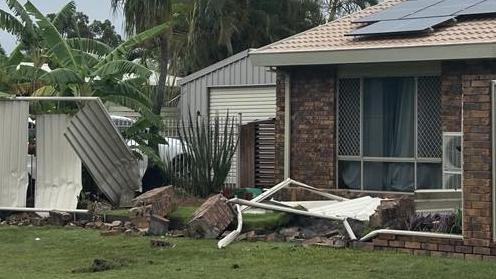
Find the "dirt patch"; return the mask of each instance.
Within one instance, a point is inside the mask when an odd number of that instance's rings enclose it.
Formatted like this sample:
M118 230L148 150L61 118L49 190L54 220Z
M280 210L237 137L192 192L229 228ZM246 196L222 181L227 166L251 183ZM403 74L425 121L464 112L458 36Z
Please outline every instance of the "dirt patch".
M90 273L101 272L120 268L127 265L128 264L122 261L112 261L98 258L93 260L92 264L88 267L81 268L72 270L72 273Z

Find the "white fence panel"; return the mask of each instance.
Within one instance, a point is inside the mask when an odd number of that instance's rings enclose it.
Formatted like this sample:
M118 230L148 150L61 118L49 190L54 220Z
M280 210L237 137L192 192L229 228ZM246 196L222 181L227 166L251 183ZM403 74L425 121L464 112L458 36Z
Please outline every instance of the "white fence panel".
M28 160L28 120L29 106L28 102L0 101L0 195L0 206L5 207L25 207L28 183L28 170L27 166Z
M37 126L36 131L37 157L37 175L35 195L35 207L40 208L48 208L72 210L77 208L78 197L82 189L81 168L82 166L81 161L64 136L64 133L70 120L70 116L63 114L54 114L52 115L39 115L36 119Z

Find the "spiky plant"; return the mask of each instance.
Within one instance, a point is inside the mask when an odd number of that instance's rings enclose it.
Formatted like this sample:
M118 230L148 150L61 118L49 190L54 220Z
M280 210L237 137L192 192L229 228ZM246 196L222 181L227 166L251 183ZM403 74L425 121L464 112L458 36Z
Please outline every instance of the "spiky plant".
M234 117L230 117L228 112L225 119L218 116L212 117L210 121L206 118L199 116L194 117L190 114L188 121L181 121L178 129L186 162L187 170L182 172L174 174L174 182L189 193L199 197L206 197L213 193L217 193L221 191L231 168L232 159L236 151L238 140L238 136L236 132L236 122Z

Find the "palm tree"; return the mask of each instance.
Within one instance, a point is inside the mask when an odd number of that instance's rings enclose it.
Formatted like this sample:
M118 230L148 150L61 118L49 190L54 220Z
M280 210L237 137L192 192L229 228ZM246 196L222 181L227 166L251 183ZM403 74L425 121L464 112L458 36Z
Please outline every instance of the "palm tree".
M298 33L323 23L322 13L320 0L252 0L248 1L230 0L217 1L205 0L198 0L193 3L190 19L190 24L188 50L183 56L188 58L187 72L193 72L240 51L250 48L256 48Z
M170 22L172 15L172 0L111 0L111 7L116 11L121 7L125 18L125 30L128 35L133 35L158 25ZM152 111L159 116L165 101L167 82L168 69L170 58L169 47L169 41L171 32L163 32L156 38L156 42L151 42L157 44L159 49L159 72L160 74L157 87L152 97Z
M128 107L140 112L151 119L156 119L150 110L151 104L148 96L143 92L151 72L149 69L136 63L126 60L128 53L138 45L153 38L162 33L169 27L165 24L155 27L136 35L114 48L96 40L85 38L73 38L67 39L62 36L55 26L59 19L74 17L76 10L74 2L70 2L62 8L55 18L51 21L38 10L29 0L24 6L13 5L15 14L24 14L16 24L17 29L9 27L14 25L6 25L4 20L0 27L22 37L16 30L29 30L39 40L36 44L36 51L42 59L43 63L18 64L26 57L22 54L27 42L22 42L15 50L6 64L12 72L12 78L17 83L29 82L34 84L32 94L47 96L95 96L100 97L105 101L111 101ZM3 16L9 13L0 10Z

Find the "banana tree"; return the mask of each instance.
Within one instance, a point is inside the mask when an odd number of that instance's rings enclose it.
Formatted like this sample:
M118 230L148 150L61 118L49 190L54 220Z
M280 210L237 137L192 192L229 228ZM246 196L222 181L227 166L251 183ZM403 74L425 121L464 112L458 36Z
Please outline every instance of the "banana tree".
M74 2L70 2L62 8L52 22L44 15L29 1L24 6L14 5L15 0L8 0L16 16L12 16L7 20L0 21L0 27L15 34L26 32L31 32L39 40L37 49L38 57L42 57L43 64L47 64L52 70L48 70L39 63L23 64L17 66L15 74L17 82L35 82L36 88L32 94L36 96L95 96L130 108L152 119L158 119L151 112L150 108L151 104L148 96L144 93L147 81L152 72L145 67L125 59L128 52L144 42L161 34L169 27L165 24L159 25L134 36L115 48L109 46L96 40L83 38L64 38L57 29L54 23L63 18L69 18L75 15L76 7ZM23 52L27 43L21 41L18 51ZM0 16L7 17L4 11ZM12 24L16 19L18 24Z

